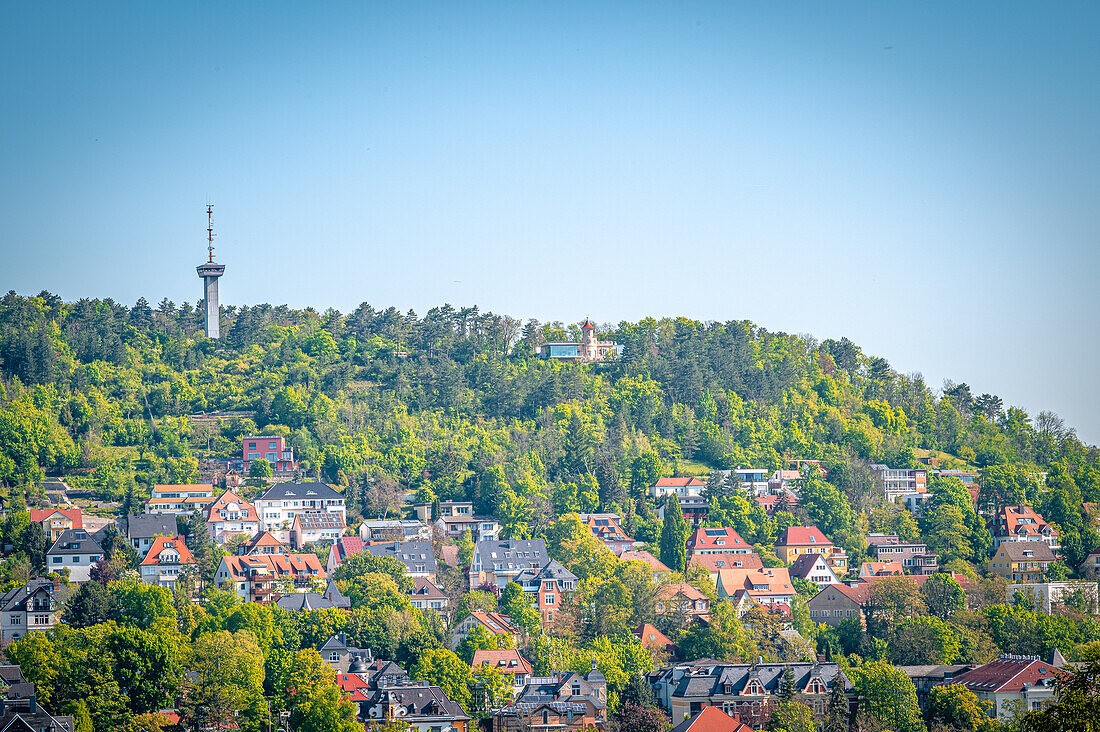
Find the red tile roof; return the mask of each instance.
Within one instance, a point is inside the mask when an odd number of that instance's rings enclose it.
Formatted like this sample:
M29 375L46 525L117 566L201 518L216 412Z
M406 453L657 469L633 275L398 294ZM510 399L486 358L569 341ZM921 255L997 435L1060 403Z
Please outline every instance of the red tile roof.
M689 563L692 565L701 567L709 572L715 572L726 569L762 569L763 565L760 556L754 553L746 554L696 554L692 556Z
M240 514L237 520L251 522L258 522L258 514L253 504L246 502L237 494L230 490L226 490L217 500L212 503L206 513L206 518L208 523L214 523L222 520L219 514L221 510L231 503L239 504Z
M533 674L533 669L530 663L515 649L506 649L502 650L476 650L471 665L475 669L480 665L485 664L499 669L504 673L513 675L518 674Z
M1026 685L1034 685L1040 681L1053 679L1057 670L1055 666L1036 659L1003 657L955 677L954 683L964 684L973 691L990 693L1001 692L1018 692Z
M179 556L179 561L174 564L194 564L195 560L191 552L186 545L182 537L174 536L168 537L160 536L155 538L141 565L146 566L159 565L162 552L166 550L175 551Z
M752 546L746 543L734 529L730 527L720 528L698 528L692 533L687 542L687 549L689 553L701 549L731 551L736 549L747 550L752 550Z
M651 624L645 623L634 634L641 642L644 648L651 649L668 650L674 648L675 644L665 635Z
M315 554L252 554L254 555L228 556L224 558L232 577L238 580L247 578L252 569L265 570L272 575L293 577L304 576L326 578L327 574L320 564L319 560Z
M72 523L72 528L83 528L82 517L82 510L79 508L61 509L49 508L51 509L31 509L29 512L31 521L37 523L41 523L57 512L69 519Z
M624 561L641 561L646 563L654 573L661 572L668 572L672 571L656 557L646 550L625 550L618 557Z
M513 625L510 617L496 612L487 612L475 611L470 614L489 630L498 635L506 633L513 634L517 632Z
M783 531L779 539L775 542L776 546L832 546L832 542L815 526L792 526Z
M697 477L692 476L690 477L678 477L662 478L658 479L655 485L657 487L683 487L691 485L695 485L704 486L706 483Z
M672 729L672 732L751 732L752 728L741 722L738 716L731 717L718 707L708 706L696 715L684 721Z
M692 585L685 583L664 585L658 592L658 598L666 599L681 595L690 600L696 600L707 599L705 594Z

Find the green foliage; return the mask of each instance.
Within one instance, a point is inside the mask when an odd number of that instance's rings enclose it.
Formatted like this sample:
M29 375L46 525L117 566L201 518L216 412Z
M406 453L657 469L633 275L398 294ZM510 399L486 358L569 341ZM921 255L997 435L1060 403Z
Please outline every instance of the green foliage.
M867 661L861 666L850 670L851 679L860 700L860 713L880 729L890 729L899 732L923 732L924 726L917 701L915 687L910 678L886 661Z
M999 726L990 718L992 713L992 703L980 700L972 691L962 684L949 684L932 687L929 692L926 714L926 718L929 723L937 723L960 730L973 730L977 732L991 732Z
M674 572L684 572L686 568L686 544L689 534L687 525L682 513L678 498L674 495L668 498L665 505L664 519L660 540L660 560Z
M429 649L420 657L409 671L412 678L428 680L432 685L438 685L454 701L458 703L465 709L471 709L472 699L469 687L473 682L473 676L469 664L464 662L453 652L447 649Z

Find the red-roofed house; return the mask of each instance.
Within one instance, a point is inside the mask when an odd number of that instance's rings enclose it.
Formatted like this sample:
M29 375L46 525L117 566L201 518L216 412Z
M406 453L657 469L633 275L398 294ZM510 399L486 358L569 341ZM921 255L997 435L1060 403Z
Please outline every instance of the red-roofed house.
M1054 696L1055 666L1034 658L1013 656L1004 656L992 662L978 667L954 677L953 683L965 685L980 699L993 704L992 717L1006 721L1012 717L1017 702L1021 704L1024 711L1037 709Z
M1054 553L1060 548L1058 533L1036 512L1030 506L1008 506L1001 508L992 521L991 531L994 543L994 549L1007 542L1041 542L1047 544Z
M689 564L705 569L711 576L711 581L717 584L719 571L729 569L758 570L764 568L761 558L755 553L749 554L698 554L691 557Z
M681 497L696 496L701 496L707 482L697 477L675 477L671 478L660 478L651 488L652 497L657 498L665 496L674 495Z
M620 517L613 513L604 513L602 514L580 514L580 519L591 531L593 535L613 552L618 555L622 552L633 548L635 542L632 538L626 535L620 525Z
M346 527L343 513L313 512L295 514L290 532L291 543L296 549L300 549L307 544L333 543L342 536Z
M505 649L501 650L475 650L471 666L475 670L483 664L497 669L504 675L510 677L515 690L522 688L533 673L533 669L530 663L515 649Z
M55 508L45 509L29 509L30 521L42 524L45 533L50 542L55 541L67 529L83 529L82 510L77 507L66 509Z
M492 634L498 636L507 636L513 641L518 632L510 617L499 613L474 611L457 625L452 632L451 641L452 650L457 648L461 642L474 628L479 626L483 627Z
M360 537L351 537L345 536L339 538L333 545L329 553L327 568L328 572L331 573L350 557L363 551L365 543Z
M327 575L315 554L287 554L277 555L256 554L223 557L215 576L217 586L236 593L241 600L257 602L271 602L275 591L305 592L310 590L317 580L324 580Z
M671 570L656 557L646 550L642 549L640 550L628 550L621 553L618 557L624 561L640 561L646 563L650 568L653 574L655 582L666 578L671 575Z
M758 495L753 498L765 511L768 516L773 516L780 504L782 496L775 494L767 494L765 495ZM785 499L788 512L798 505L797 498L791 495L787 495Z
M750 599L766 607L781 605L789 606L796 592L791 581L787 568L766 568L757 570L734 569L720 570L717 585L719 599L730 598L739 598L738 591L744 591Z
M698 528L689 537L687 543L687 552L689 557L700 555L748 554L753 552L753 547L745 542L733 528L725 527L721 528Z
M242 555L251 555L284 554L288 553L290 549L289 545L281 541L271 533L265 531L257 534L248 541L238 546L237 554Z
M633 634L640 640L644 648L652 653L661 653L668 654L668 660L674 660L678 653L677 646L667 636L650 624L645 623Z
M786 564L791 564L798 555L813 553L823 555L838 577L846 575L848 570L846 553L842 547L834 547L832 543L816 526L792 526L783 531L775 543L774 547L777 557Z
M862 562L857 578L864 579L872 577L901 576L905 574L904 569L900 563L896 561L887 561L883 562Z
M195 559L182 538L177 536L167 537L161 536L155 538L151 547L140 565L141 580L147 584L173 589L181 572L196 565Z
M740 721L739 715L730 716L716 706L707 706L698 713L675 726L671 732L752 732L753 728Z
M207 527L212 540L218 545L235 536L245 535L251 537L260 530L260 523L256 508L231 490L227 490L213 503L205 513Z

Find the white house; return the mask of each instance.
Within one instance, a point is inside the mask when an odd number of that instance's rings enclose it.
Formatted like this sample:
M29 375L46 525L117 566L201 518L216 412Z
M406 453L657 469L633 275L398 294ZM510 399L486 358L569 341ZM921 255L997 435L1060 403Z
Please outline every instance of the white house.
M257 510L254 505L245 501L233 491L227 490L217 500L213 502L205 514L208 531L214 543L221 544L235 536L245 535L251 537L260 531L260 523Z
M346 503L343 495L326 484L315 482L302 483L296 482L286 482L272 486L253 502L260 516L261 529L270 532L281 541L289 541L291 527L295 516L301 513L312 512L339 513L346 524Z
M187 567L197 565L192 555L181 536L164 537L156 537L153 545L139 566L142 582L151 585L173 589L179 576Z
M89 580L91 567L103 557L102 548L94 541L84 529L71 529L66 531L53 543L46 556L47 572L58 572L65 568L69 569L71 582L84 582Z

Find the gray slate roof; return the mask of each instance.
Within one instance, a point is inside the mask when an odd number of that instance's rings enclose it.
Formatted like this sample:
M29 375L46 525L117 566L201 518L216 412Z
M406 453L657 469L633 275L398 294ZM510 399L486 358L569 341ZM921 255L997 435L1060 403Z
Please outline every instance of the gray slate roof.
M91 539L87 531L83 529L67 529L61 534L48 551L47 555L69 555L102 554L102 547Z
M32 579L25 585L8 591L0 596L0 612L17 612L27 610L26 601L41 589L45 589L50 595L52 600L56 603L60 599L54 591L52 580L46 579Z
M426 541L413 541L399 542L395 541L378 544L369 544L364 546L364 550L378 557L391 557L403 562L409 572L418 572L436 573L437 566L431 543ZM423 569L417 570L416 567L423 565Z
M542 567L546 565L549 558L544 539L532 540L483 540L476 543L471 566L484 571L496 571L507 572ZM495 570L495 564L502 564L501 569Z
M762 664L732 664L720 663L707 667L697 667L680 679L671 695L675 697L686 698L708 697L725 694L724 687L730 683L735 694L742 692L750 680L756 679L766 692L773 695L777 693L785 668L789 666L794 673L796 690L802 691L815 676L828 685L840 671L839 665L831 662L821 663ZM845 689L853 688L851 682L844 676Z
M139 515L128 515L127 520L127 528L126 535L129 540L145 538L152 538L159 535L178 535L176 516L168 514L141 514Z
M576 582L578 578L556 560L552 560L544 566L538 569L529 568L520 572L515 581L523 587L532 586L537 587L545 580L554 580L560 585L567 582Z
M305 499L309 500L320 499L343 499L344 495L326 484L315 482L298 483L294 482L285 482L270 486L257 500L268 500Z

